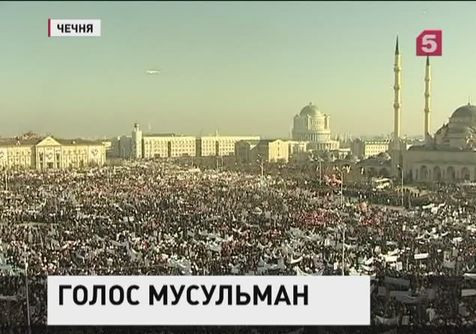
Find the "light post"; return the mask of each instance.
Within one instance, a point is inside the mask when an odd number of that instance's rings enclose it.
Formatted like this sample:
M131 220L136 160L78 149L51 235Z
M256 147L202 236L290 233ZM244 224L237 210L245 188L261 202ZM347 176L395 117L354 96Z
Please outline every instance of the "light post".
M264 173L264 167L263 160L261 155L258 155L258 161L260 164L261 179L262 177L263 179Z
M404 205L404 184L403 186L404 179L403 168L402 166L401 177L401 190L402 188L401 198L402 208Z
M343 187L344 183L344 171L349 174L350 168L349 166L344 166L336 169L339 171L341 178L340 182L341 198L341 207L345 206L344 205Z
M350 167L348 166L344 166L336 169L340 172L341 180L340 186L341 196L341 208L343 209L344 205L343 186L344 182L344 178L345 172L349 173L350 169ZM343 223L341 227L342 231L342 276L345 276L345 237L346 227L344 223Z
M322 160L319 156L317 161L318 161L319 177L319 183L322 184Z
M340 171L341 173L341 207L343 207L343 191L344 175L342 170Z
M28 259L26 254L25 256L25 280L26 294L27 320L28 329L28 333L31 333L30 312L29 293L28 274Z
M312 155L312 162L318 162L318 165L316 167L316 172L319 171L319 184L322 184L322 160L317 154L317 158L314 152Z
M403 187L404 181L404 175L403 166L401 165L399 165L397 166L400 172L401 180L401 206L404 207L404 191Z
M342 230L342 276L345 276L345 234L346 230L345 225L343 225Z

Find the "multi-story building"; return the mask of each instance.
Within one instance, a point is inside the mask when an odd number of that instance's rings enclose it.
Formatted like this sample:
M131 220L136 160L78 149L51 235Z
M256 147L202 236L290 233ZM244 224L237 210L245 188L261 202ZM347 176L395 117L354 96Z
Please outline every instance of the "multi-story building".
M130 136L119 136L117 137L116 137L111 140L111 144L110 157L116 158L120 158L129 159L132 157L132 137Z
M80 168L90 166L101 166L105 164L106 160L106 148L101 141L93 141L81 139L61 139L50 136L44 137L39 137L33 134L29 134L21 137L13 138L4 138L0 139L0 168L11 169L33 169L42 170L57 169Z
M371 156L375 156L381 153L389 151L390 140L386 139L376 140L367 140L357 139L352 142L351 146L351 150L353 155L359 158L364 159L371 157Z
M236 158L238 162L247 163L255 161L272 162L289 162L289 143L279 139L272 140L266 139L268 140L246 140L237 142L235 146Z
M288 141L284 141L288 144L289 152L289 157L294 156L292 155L300 154L304 152L307 152L308 148L309 142L305 141L300 141L290 140L286 140Z
M258 144L260 140L242 140L244 141L240 141L235 144L235 157L237 162L244 163L248 163L253 161L256 160L256 156L253 151Z
M196 138L192 136L182 136L171 134L147 134L143 136L142 143L142 158L155 158L192 156L196 156Z
M115 147L114 152L119 154L120 157L136 159L145 158L164 158L190 156L206 157L211 156L227 156L235 154L235 143L241 140L259 140L260 136L206 136L200 137L177 135L172 133L164 134L144 134L140 129L138 124L136 123L132 132L132 136L128 137L128 143L124 138L124 146L122 141L123 137L120 137L120 143L115 143ZM127 145L131 149L124 149Z
M131 157L134 159L139 159L143 157L143 149L142 136L142 132L139 128L139 124L135 123L134 128L132 132L132 138Z
M204 136L196 138L196 148L197 156L205 157L210 156L224 156L235 155L235 144L240 141L247 140L252 141L256 140L260 140L260 136L222 136L216 135L214 136Z

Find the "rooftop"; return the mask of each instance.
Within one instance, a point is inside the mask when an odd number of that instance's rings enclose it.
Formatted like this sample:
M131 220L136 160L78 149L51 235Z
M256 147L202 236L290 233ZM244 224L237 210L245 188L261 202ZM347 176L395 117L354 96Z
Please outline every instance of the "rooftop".
M104 141L100 140L88 140L80 138L72 139L67 139L57 138L50 136L28 136L24 135L24 136L15 137L11 138L0 138L0 146L33 146L38 144L46 138L50 137L62 145L102 145Z
M178 135L174 133L147 133L142 135L144 136L142 137L173 137L184 136L182 135Z

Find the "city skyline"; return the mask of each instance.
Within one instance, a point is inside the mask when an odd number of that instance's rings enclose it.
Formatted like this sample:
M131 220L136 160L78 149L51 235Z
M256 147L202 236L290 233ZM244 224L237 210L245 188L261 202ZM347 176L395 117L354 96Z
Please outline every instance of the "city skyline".
M470 61L476 45L466 42L466 37L471 30L470 8L476 8L474 3L455 2L335 3L320 2L274 3L228 2L172 3L56 3L5 2L0 4L0 38L3 48L0 65L0 107L4 120L0 126L0 134L5 137L31 131L71 137L109 137L129 133L134 122L140 123L145 131L158 132L173 132L194 135L214 133L258 135L269 138L289 136L293 117L311 101L332 118L332 133L359 136L390 134L393 127L393 57L395 38L398 33L402 58L402 135L423 135L424 82L425 58L415 56L415 38L423 29L443 29L443 56L431 58L433 70L431 130L439 128L456 108L467 103L476 86L476 65ZM46 21L50 18L97 18L102 20L103 36L98 38L47 38ZM146 75L150 68L161 70L157 75ZM446 15L450 9L458 19Z

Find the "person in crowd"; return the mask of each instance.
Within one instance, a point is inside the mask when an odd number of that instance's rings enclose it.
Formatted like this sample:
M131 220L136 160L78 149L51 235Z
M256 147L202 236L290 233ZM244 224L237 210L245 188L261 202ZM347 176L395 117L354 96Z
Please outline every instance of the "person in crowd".
M265 177L241 170L228 171L192 170L175 165L153 162L140 162L117 167L104 167L83 171L61 171L45 173L30 171L9 172L8 188L0 193L0 323L5 324L25 324L28 313L32 324L46 324L46 275L370 275L372 279L371 311L373 323L379 325L472 325L476 320L476 296L472 295L476 280L476 223L476 197L462 189L440 185L437 190L420 197L409 191L404 192L405 207L401 207L401 192L392 188L377 192L369 186L348 184L343 187L316 183L305 179L305 173L296 173L280 168L278 173Z

